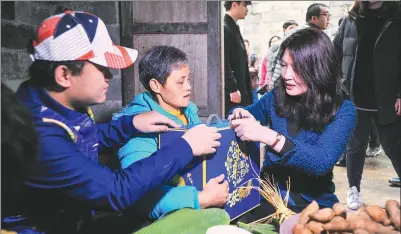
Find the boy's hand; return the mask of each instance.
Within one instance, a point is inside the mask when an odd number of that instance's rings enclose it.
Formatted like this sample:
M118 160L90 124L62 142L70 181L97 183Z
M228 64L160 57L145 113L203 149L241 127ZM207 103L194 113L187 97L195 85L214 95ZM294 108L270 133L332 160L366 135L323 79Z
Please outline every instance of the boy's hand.
M229 194L229 185L227 181L226 180L222 183L221 183L224 179L224 174L221 175L217 177L216 177L209 180L202 192L199 192L198 197L201 209L202 208L204 208L212 206L223 206L227 201Z
M136 129L143 133L159 132L163 132L168 130L169 126L172 127L177 128L181 126L177 124L174 121L163 115L155 111L151 111L149 112L148 112L136 115L133 119L133 124Z
M199 156L214 153L216 152L216 148L220 146L220 142L218 141L221 137L221 133L218 133L218 129L214 127L208 127L204 124L200 124L188 130L181 138L185 139L190 146L193 152L194 156Z

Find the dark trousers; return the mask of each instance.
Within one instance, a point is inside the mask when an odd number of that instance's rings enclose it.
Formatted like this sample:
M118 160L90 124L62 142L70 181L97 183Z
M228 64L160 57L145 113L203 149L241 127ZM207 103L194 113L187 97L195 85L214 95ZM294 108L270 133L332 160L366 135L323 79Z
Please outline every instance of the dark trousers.
M390 159L399 178L400 176L401 144L401 119L399 116L396 122L385 125L379 125L377 112L362 111L358 109L357 114L357 123L352 136L349 142L346 156L347 174L350 187L356 186L359 192L361 182L365 159L367 146L369 141L369 134L372 118L376 125L380 141L385 153Z
M378 148L380 145L380 141L378 131L375 123L372 117L370 127L370 134L369 147L372 149Z

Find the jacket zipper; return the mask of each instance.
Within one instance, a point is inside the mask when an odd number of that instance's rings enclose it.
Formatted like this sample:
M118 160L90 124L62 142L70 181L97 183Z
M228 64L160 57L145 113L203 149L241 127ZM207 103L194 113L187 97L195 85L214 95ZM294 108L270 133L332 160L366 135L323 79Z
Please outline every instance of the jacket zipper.
M392 22L391 20L387 20L385 24L382 28L379 35L376 40L375 42L373 54L373 58L375 57L375 52L377 44L381 37L387 29L391 24ZM373 80L375 89L375 95L377 98L376 89L376 74L375 63L375 59L373 59ZM376 110L378 110L378 105L376 108ZM377 101L376 104L377 105Z
M390 26L392 22L391 20L387 20L385 24L382 28L379 35L376 40L374 48L374 52L375 51L377 44L380 38L384 33L389 26Z

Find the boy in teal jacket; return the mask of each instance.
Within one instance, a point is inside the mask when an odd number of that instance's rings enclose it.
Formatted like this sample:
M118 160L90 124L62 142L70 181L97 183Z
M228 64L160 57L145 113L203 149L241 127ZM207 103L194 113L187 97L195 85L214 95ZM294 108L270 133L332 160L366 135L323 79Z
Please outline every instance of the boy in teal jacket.
M197 124L201 123L200 119L197 113L198 109L195 104L190 101L191 88L189 75L190 71L188 64L188 58L186 54L177 48L169 46L156 46L149 50L139 62L139 74L141 82L148 92L144 92L139 94L121 111L113 115L114 120L126 115L133 115L151 111L156 111L168 117L180 125ZM204 208L209 206L224 205L226 202L228 194L228 183L219 184L225 177L222 175L213 179L207 184L202 192L198 192L194 186L184 186L174 187L165 185L163 188L166 193L151 211L150 218L157 219L168 212L186 207L197 209ZM118 154L122 168L127 167L133 163L149 156L157 150L158 146L158 134L151 133L136 137L119 149Z

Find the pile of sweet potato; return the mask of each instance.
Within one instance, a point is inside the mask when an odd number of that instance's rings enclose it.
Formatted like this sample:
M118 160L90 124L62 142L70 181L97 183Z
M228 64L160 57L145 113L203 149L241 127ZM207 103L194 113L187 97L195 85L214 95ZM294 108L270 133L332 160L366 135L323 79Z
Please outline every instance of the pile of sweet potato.
M340 203L336 203L332 208L327 208L319 209L319 205L314 201L302 211L299 222L294 226L293 233L298 234L342 233L368 234L373 233L383 234L387 233L392 234L400 233L400 203L394 200L388 200L385 205L385 209L375 205L367 206L361 206L361 208L354 212L346 212L346 207Z

